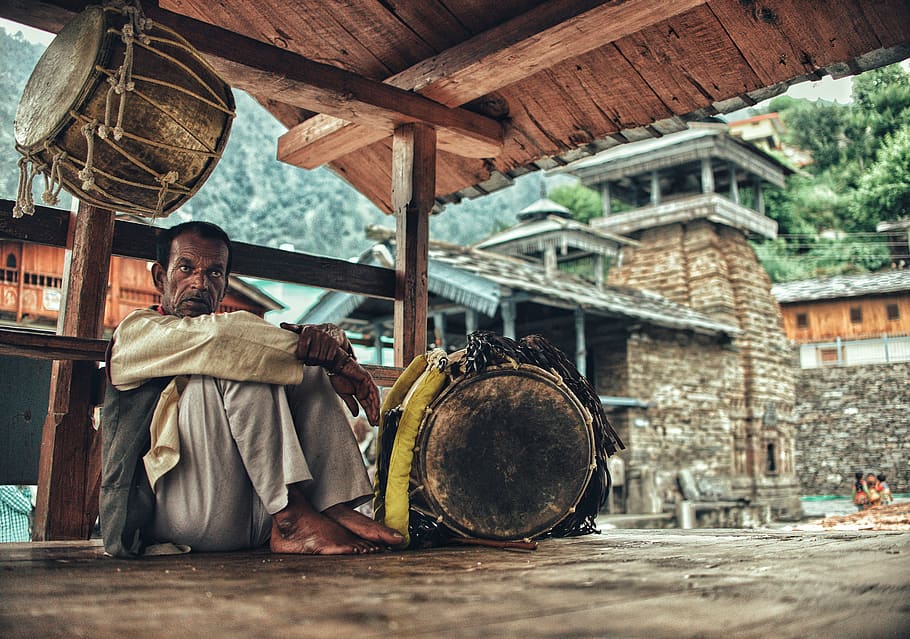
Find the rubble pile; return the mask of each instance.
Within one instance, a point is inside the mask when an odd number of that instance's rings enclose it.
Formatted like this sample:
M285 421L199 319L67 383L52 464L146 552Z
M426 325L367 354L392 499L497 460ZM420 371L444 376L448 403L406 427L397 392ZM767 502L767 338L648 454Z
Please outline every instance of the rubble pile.
M820 521L820 525L827 529L871 530L882 531L910 531L910 501L906 501L883 506L878 506L846 515L830 516Z

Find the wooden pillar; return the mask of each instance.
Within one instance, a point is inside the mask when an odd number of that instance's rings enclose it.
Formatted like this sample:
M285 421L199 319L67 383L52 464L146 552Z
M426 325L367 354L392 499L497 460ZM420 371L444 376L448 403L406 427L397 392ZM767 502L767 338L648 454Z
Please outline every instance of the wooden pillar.
M659 176L659 172L655 170L651 172L651 204L658 207L661 203L661 196Z
M585 323L585 315L584 311L580 309L576 309L574 314L575 318L576 350L576 367L578 371L582 376L586 376L586 346Z
M39 466L38 491L33 534L33 540L88 539L97 517L100 480L100 433L96 433L92 421L97 366L96 362L63 360L53 362L48 414L43 429ZM64 293L57 334L100 339L103 328L103 319L115 218L113 212L80 203L78 212L70 220L71 248L67 250L63 281Z
M375 321L373 324L373 331L375 336L374 349L377 365L382 366L383 364L383 352L382 337L384 328L382 321Z
M730 199L737 204L740 204L739 190L738 188L736 166L731 162L728 164L730 177L730 189L729 191Z
M446 315L443 313L435 313L433 316L434 324L435 342L437 347L445 350L447 347L446 334Z
M604 217L610 216L612 212L611 191L611 182L603 182L601 185L602 209L602 213Z
M466 309L465 316L465 325L466 327L465 334L468 335L477 330L477 311L473 309Z
M753 208L761 214L765 214L765 204L761 180L756 177L753 182Z
M26 247L25 242L20 242L19 260L17 265L18 269L17 311L16 316L16 323L21 322L23 315L23 299L25 279L25 270L24 263Z
M556 249L554 246L547 246L544 250L544 261L545 275L552 278L557 270L558 264Z
M701 177L702 193L711 193L715 192L715 186L714 177L711 159L709 158L703 158L701 162Z
M405 367L417 356L426 352L427 344L426 328L428 296L427 280L429 216L435 201L436 165L436 130L420 122L397 127L393 137L392 182L392 203L396 218L396 297L394 307L394 334L395 366Z
M516 338L516 306L514 300L505 297L501 303L500 310L501 310L503 325L502 332L502 336L514 339Z

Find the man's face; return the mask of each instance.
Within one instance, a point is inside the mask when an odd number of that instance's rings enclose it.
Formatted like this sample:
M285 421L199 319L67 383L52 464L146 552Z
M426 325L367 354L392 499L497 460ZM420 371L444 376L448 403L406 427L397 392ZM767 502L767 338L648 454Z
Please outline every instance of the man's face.
M166 269L157 263L153 263L152 272L155 285L162 297L162 307L165 313L182 317L194 317L215 312L227 290L227 277L225 272L228 258L228 248L222 241L212 238L203 238L193 233L183 233L172 240L169 262Z

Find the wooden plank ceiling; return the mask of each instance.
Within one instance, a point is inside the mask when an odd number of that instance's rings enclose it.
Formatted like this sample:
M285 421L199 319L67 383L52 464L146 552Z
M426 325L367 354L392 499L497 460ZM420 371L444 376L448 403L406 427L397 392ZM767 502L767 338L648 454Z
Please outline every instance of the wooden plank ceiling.
M671 2L652 0L258 0L164 0L144 4L147 14L182 33L209 58L232 86L248 91L290 129L278 142L279 159L307 168L327 164L382 209L391 213L391 134L396 125L425 121L438 129L436 201L444 203L494 190L527 171L558 165L622 142L681 130L690 119L744 107L781 92L792 82L858 72L910 57L910 4L904 0L675 0ZM0 0L0 16L53 31L89 2Z

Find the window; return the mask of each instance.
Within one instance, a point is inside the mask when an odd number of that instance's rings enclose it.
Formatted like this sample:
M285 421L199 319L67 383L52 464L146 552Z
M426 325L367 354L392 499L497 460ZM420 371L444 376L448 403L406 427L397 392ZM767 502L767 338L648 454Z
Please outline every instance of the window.
M900 310L898 304L886 304L886 313L888 321L895 321L900 319Z
M774 442L767 442L766 447L766 470L767 474L777 474L777 466L776 447Z
M824 365L829 364L837 364L839 361L837 348L819 348L817 352L820 363Z
M851 323L857 324L858 323L862 323L862 307L850 307L850 319Z
M808 316L807 313L796 313L796 325L798 329L807 329L809 326Z
M6 262L6 267L14 270L17 266L17 262L15 254L11 253L7 255Z

